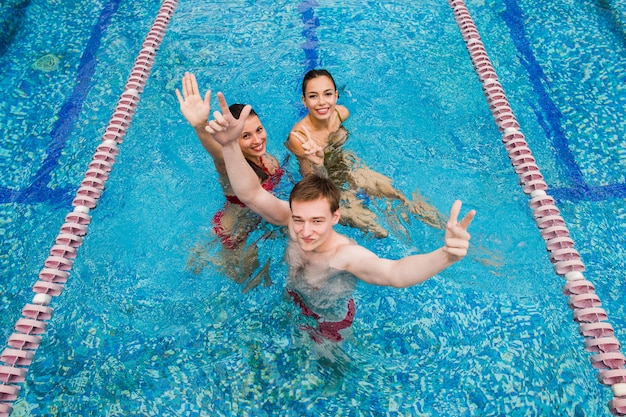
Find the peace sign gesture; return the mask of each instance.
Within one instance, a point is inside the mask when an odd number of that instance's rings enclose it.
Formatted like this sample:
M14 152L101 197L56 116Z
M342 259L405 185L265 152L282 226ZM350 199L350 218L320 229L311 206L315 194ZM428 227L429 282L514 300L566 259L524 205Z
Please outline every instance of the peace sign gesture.
M310 133L304 123L301 127L302 130L292 130L290 135L296 138L300 143L302 149L304 153L303 157L307 159L310 163L316 166L320 166L324 164L324 149L316 142L312 138Z
M456 200L451 208L449 220L446 225L446 229L444 239L444 245L443 249L449 256L452 260L457 261L464 257L467 253L467 250L469 246L470 235L467 230L473 219L477 211L472 210L458 223L458 218L462 204L460 200Z

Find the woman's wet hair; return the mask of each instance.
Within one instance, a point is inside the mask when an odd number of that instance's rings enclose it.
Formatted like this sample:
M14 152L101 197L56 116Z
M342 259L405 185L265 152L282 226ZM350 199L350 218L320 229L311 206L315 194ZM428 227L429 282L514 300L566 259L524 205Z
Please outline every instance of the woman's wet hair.
M291 192L289 198L290 208L293 201L307 202L317 200L321 198L326 198L330 205L331 213L334 213L339 207L341 193L339 189L332 180L325 176L321 176L316 174L311 174L306 176L299 182L295 186Z
M247 104L236 103L229 106L229 109L232 115L237 119L239 119L239 117L243 109L246 105ZM254 109L251 109L250 114L251 115L256 115L258 116Z
M329 78L332 82L335 90L337 90L336 84L331 74L327 70L323 69L315 69L308 71L305 75L303 79L302 86L302 95L305 96L306 92L306 87L309 81L315 78L324 76Z

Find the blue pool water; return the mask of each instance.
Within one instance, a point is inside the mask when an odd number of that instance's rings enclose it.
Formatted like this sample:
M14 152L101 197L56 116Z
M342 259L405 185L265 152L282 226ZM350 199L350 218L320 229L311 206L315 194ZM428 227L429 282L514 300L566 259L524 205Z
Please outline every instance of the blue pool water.
M99 203L64 292L52 302L55 312L13 410L15 416L607 416L611 390L600 384L561 290L565 280L556 275L505 150L447 2L265 1L206 2L182 0L174 15L107 186ZM253 103L269 134L268 150L282 160L288 153L282 144L294 122L301 116L300 80L311 67L329 68L339 85L341 102L351 110L349 148L408 195L416 191L445 214L456 197L479 213L471 227L473 248L467 258L419 287L401 290L359 285L354 295L358 307L352 336L342 348L351 363L336 393L329 393L333 372L317 362L309 338L297 330L298 309L282 298L285 270L281 238L259 244L261 258L271 258L270 272L274 285L244 292L211 263L195 274L186 263L197 245L211 250L211 218L224 201L211 161L180 114L174 92L184 71L195 72L202 90L224 91L230 100ZM94 1L8 0L0 12L0 164L0 235L2 239L0 297L0 339L6 341L31 291L124 86L136 56L160 6L159 2ZM587 268L585 276L593 282L620 340L624 340L626 311L623 305L626 236L625 3L616 1L545 2L534 0L467 1L512 107ZM392 258L437 248L442 233L414 219L381 241L344 226L340 230L384 256ZM387 220L388 207L376 200L370 207ZM285 166L292 178L299 176L293 159ZM287 178L278 193L286 193L291 182Z

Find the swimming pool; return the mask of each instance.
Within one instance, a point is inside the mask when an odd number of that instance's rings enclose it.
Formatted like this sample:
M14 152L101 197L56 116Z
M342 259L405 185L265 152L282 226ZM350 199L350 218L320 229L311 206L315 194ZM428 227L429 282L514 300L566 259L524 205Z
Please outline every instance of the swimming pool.
M281 416L423 416L607 416L611 390L600 384L562 291L564 279L556 275L494 123L449 4L445 2L252 2L204 3L193 0L179 3L123 144L63 293L50 304L55 310L12 415ZM456 197L479 213L472 227L473 251L464 261L422 285L405 291L359 285L353 338L343 346L352 363L338 392L330 394L324 389L332 375L313 358L311 342L294 327L295 308L281 298L285 273L280 240L269 240L260 245L261 256L270 257L273 285L245 293L210 264L196 275L185 266L193 246L210 242L211 218L224 202L211 162L180 114L173 91L185 70L194 71L203 89L224 90L232 100L252 103L269 131L269 151L281 159L287 152L281 144L301 112L299 85L303 73L313 66L331 69L340 87L340 102L351 110L349 146L373 168L392 177L396 186L408 194L416 190L444 213ZM2 20L2 178L2 270L0 330L3 341L8 338L23 306L33 300L31 289L58 232L160 4L116 0L76 2L70 9L58 1L9 2L11 20ZM626 317L623 302L624 283L625 181L624 5L618 2L504 1L467 3L523 131L588 269L584 275L594 284L619 338L623 339ZM379 241L344 227L342 231L390 258L437 247L442 234L414 220L401 232ZM290 160L287 171L297 177L295 162ZM384 218L385 204L371 204Z

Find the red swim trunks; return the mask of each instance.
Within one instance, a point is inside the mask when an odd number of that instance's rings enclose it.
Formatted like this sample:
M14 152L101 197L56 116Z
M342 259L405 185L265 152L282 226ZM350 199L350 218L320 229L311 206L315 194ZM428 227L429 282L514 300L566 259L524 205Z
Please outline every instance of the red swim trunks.
M289 289L286 290L293 299L295 304L299 307L304 315L308 317L312 317L317 320L318 324L316 328L312 326L304 325L300 326L299 328L308 332L314 342L318 344L322 343L324 339L331 341L338 342L343 340L343 336L338 331L350 327L353 322L356 310L354 300L350 299L348 302L348 310L344 319L340 321L336 322L323 321L323 318L309 308L297 293Z

